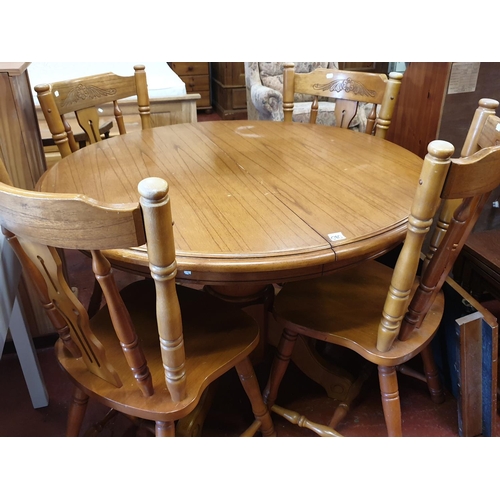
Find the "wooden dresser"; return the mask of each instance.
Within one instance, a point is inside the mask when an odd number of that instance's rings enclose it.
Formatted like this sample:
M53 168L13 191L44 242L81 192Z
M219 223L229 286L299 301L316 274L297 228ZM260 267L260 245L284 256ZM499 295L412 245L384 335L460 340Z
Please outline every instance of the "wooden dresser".
M224 119L247 119L247 108L245 78L244 62L211 62L211 80L213 99L213 105L218 114Z
M169 62L168 64L172 69L182 80L185 84L187 94L196 93L201 95L201 97L197 102L197 110L212 111L211 92L210 62Z

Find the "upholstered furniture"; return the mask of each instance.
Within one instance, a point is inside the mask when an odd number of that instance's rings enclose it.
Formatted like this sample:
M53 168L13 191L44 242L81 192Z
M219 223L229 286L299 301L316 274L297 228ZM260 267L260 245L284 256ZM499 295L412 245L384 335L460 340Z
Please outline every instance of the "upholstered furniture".
M283 79L283 62L245 62L245 78L247 93L248 119L253 120L258 119L262 120L283 121L282 99ZM295 65L298 72L306 73L320 67L327 68L337 67L335 62L297 62ZM308 115L307 104L297 106L295 120L302 122L308 122ZM320 120L323 123L327 122L327 112L333 110L332 105L325 102L321 104ZM310 98L302 96L297 96L297 102L311 102Z
M283 121L284 117L283 112L283 62L245 62L245 79L247 94L247 111L249 120L262 120ZM310 108L312 101L311 96L297 94L295 98L295 106L293 116L293 121L304 123L309 122ZM335 106L334 100L325 98L320 101L317 124L333 125L335 120L333 112ZM337 62L294 62L297 73L308 73L318 68L337 68ZM350 126L364 130L366 120L364 109L360 109L358 115Z

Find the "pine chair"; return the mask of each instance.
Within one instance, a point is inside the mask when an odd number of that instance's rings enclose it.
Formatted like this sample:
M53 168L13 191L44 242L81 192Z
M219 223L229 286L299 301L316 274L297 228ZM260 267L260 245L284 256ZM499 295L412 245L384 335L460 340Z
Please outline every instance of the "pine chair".
M444 299L440 289L491 191L500 184L500 146L487 147L466 158L450 160L455 148L449 143L444 141L433 141L429 145L409 218L407 235L394 270L376 261L371 260L317 279L285 284L275 299L274 315L284 328L264 394L264 398L269 408L298 424L307 427L324 436L332 435L330 427L338 421L335 414L328 427L319 426L301 416L275 405L279 386L285 372L298 334L345 347L378 367L383 409L389 436L402 436L401 413L396 368L421 353L423 358L425 375L433 400L442 401L443 395L436 367L430 351L429 345L439 326L444 308ZM422 244L441 201L450 199L464 200L454 214L447 231L420 279L416 277ZM483 133L478 143L485 145Z
M21 265L2 234L0 236L0 287L2 291L0 297L0 360L1 358L9 331L17 354L34 408L44 407L48 405L48 395L43 376L39 364L35 348L28 327L22 306L22 301L18 290L21 279ZM0 182L11 186L12 182L3 162L0 157Z
M294 105L294 94L298 93L315 96L311 106L310 123L316 123L318 108L318 98L335 98L335 126L348 129L358 111L358 107L361 102L372 106L368 114L365 132L384 138L391 122L403 75L399 73L391 72L388 77L382 74L346 71L333 69L319 68L309 73L295 73L293 63L285 63L283 77L283 103L284 121L291 123Z
M116 122L120 134L126 134L126 129L122 113L119 104L118 100L136 96L137 103L143 129L151 128L150 107L145 66L137 64L134 68L134 75L125 77L109 73L83 77L59 82L39 84L34 87L43 113L54 142L63 158L80 148L68 119L74 113L81 129L85 132L90 143L94 143L102 140L101 136L98 107L108 103L113 103L113 109Z
M109 73L83 77L65 81L36 85L35 89L44 116L52 136L53 141L63 158L78 150L81 142L75 134L70 124L70 118L73 114L90 144L102 141L102 132L109 129L111 122L100 124L99 107L107 103L112 103L115 118L120 134L126 134L126 128L118 100L136 96L141 123L143 129L151 128L150 107L145 66L137 64L134 68L135 75L124 77ZM91 316L97 311L102 299L102 293L96 282L88 307L88 311Z
M59 363L75 385L74 396L69 412L67 436L79 436L89 396L112 409L127 415L134 421L154 422L155 435L174 436L175 421L191 413L196 407L205 388L232 367L236 368L255 415L255 421L243 435L253 435L258 429L266 437L274 434L271 417L263 402L257 380L248 356L258 345L259 331L255 321L241 310L201 291L175 286L176 265L171 212L167 183L163 179L149 178L139 184L140 202L116 206L102 205L81 195L59 195L26 191L0 183L0 224L5 235L31 279L42 303L60 336L54 348ZM68 286L61 271L61 263L55 248L88 249L91 253L94 273L103 290L106 303L90 321L85 309ZM102 250L138 246L147 242L152 279L138 281L118 291L110 265Z
M471 155L478 151L482 148L500 145L500 118L496 115L496 111L500 104L497 100L486 98L481 98L475 112L465 140L461 152L461 157L466 157ZM425 257L424 266L428 264L447 231L449 224L454 212L460 203L460 199L455 200L449 199L444 202L438 217L436 225L429 243L429 248Z

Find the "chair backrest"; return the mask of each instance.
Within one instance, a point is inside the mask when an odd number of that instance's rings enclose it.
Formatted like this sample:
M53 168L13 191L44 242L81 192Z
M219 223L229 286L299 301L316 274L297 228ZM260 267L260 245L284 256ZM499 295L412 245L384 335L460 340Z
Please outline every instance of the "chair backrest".
M347 71L333 69L319 68L309 73L295 73L294 63L286 63L284 67L283 80L283 102L284 120L290 122L292 118L294 103L294 94L299 93L314 96L311 110L310 123L315 123L319 106L318 97L335 98L335 125L342 128L348 128L356 114L360 103L372 104L367 120L366 132L384 138L391 122L403 75L393 72L389 74L389 78L382 74Z
M461 157L467 157L478 151L482 148L500 145L500 118L496 115L496 111L500 104L497 100L487 98L483 98L479 100L479 105L475 112L461 151ZM439 246L447 231L454 212L462 201L459 199L448 199L443 204L436 222L436 225L429 243L429 248L424 260L424 267L427 266Z
M123 348L125 357L143 394L148 396L153 393L152 378L143 352L129 314L118 291L109 262L101 252L107 249L130 248L148 243L148 255L153 276L156 285L158 325L167 385L174 402L185 398L186 376L184 366L184 352L180 311L174 280L176 267L171 211L166 180L150 177L139 184L140 202L116 205L102 205L82 195L40 193L19 189L0 182L0 223L2 230L31 280L41 302L68 350L76 357L81 358L92 373L119 387L123 385L116 371L106 358L105 350L92 332L86 310L64 280L61 263L56 248L91 250L93 270L102 288L116 335Z
M79 124L86 134L90 143L101 141L98 107L112 102L114 115L120 135L126 133L122 112L119 106L118 100L136 96L142 128L151 128L150 111L150 105L148 93L145 66L136 64L133 76L119 76L112 73L107 73L47 84L40 84L35 86L39 102L49 129L62 157L66 156L79 149L69 122L66 115L74 113Z
M377 349L383 352L389 351L399 334L399 340L410 340L413 332L420 327L435 298L451 269L484 204L492 191L500 184L500 146L485 148L466 158L450 159L455 150L450 143L443 141L432 141L428 148L428 153L425 158L408 222L407 236L395 266L389 291L386 300L378 332ZM454 215L443 239L430 262L423 272L420 280L420 284L410 302L413 285L420 260L420 253L423 241L430 229L435 215L442 200L457 200L463 200Z

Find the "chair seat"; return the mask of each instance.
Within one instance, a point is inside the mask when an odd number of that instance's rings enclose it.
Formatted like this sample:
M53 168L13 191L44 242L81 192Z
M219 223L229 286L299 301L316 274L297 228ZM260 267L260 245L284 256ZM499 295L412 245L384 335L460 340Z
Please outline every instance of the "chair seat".
M414 332L408 340L403 342L396 340L389 352L381 352L376 348L377 334L383 308L393 273L393 269L371 260L351 268L347 268L330 275L305 281L286 283L277 296L274 305L275 318L282 323L285 328L325 341L350 348L368 360L379 365L396 366L413 357L429 343L438 327L444 310L444 299L442 293L438 295L420 328ZM419 281L415 280L413 291L417 286Z
M138 417L158 421L176 420L188 414L197 404L203 391L209 384L251 353L257 344L259 337L258 326L251 317L239 309L203 292L179 286L177 292L181 308L186 356L187 397L183 400L174 404L164 382L164 369L160 353L156 319L156 305L154 281L149 279L132 283L120 292L130 313L150 369L155 393L149 397L143 396L127 363L118 339L113 335L107 307L103 307L91 320L91 328L105 349L108 362L113 366L122 382L122 387L116 387L89 372L81 359L75 359L67 352L59 340L56 344L56 354L59 362L77 386L90 396L121 412Z

